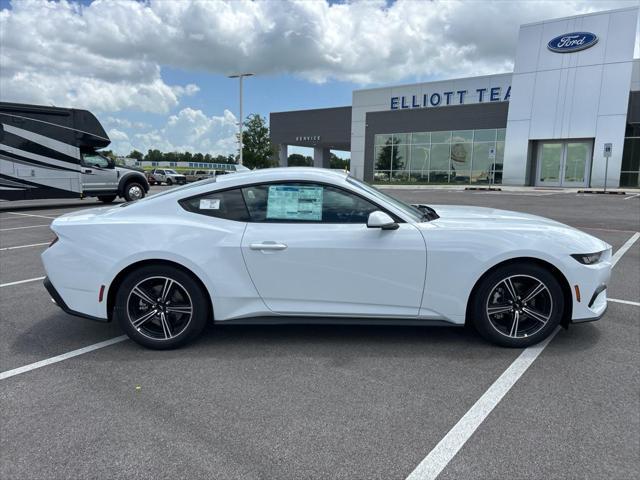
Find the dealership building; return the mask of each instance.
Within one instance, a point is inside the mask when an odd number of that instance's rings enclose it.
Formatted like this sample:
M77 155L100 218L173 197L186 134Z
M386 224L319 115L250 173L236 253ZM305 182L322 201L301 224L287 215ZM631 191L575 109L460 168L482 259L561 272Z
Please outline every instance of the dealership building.
M633 59L637 36L638 8L634 7L545 21L523 25L519 29L513 73L500 74L353 91L352 106L270 113L271 141L280 148L280 165L287 166L287 146L313 147L314 166L329 167L329 150L351 151L351 174L368 181L410 183L447 183L525 185L559 187L602 187L606 181L608 187L640 187L640 59Z

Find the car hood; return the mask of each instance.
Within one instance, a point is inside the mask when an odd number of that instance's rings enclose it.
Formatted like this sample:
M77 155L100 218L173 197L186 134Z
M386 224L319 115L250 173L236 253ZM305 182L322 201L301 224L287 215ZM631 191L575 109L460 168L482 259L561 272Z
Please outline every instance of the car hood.
M546 218L530 214L505 210L484 207L466 206L445 205L431 206L441 218L435 222L444 223L451 221L455 223L466 222L518 223L523 224L531 223L567 226L559 222Z
M434 205L433 208L440 218L419 224L423 230L435 228L450 230L481 232L493 231L510 232L543 241L547 241L551 244L564 247L569 250L588 253L610 249L610 245L595 237L565 224L544 217L518 212L482 207L464 206Z

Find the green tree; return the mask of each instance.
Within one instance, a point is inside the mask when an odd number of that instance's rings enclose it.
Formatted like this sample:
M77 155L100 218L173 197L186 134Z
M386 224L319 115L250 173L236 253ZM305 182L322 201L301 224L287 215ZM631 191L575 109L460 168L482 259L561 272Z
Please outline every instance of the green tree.
M338 169L349 170L350 164L350 159L344 159L339 157L333 153L330 153L330 168L333 169Z
M176 152L165 152L163 156L163 160L167 162L176 162L180 160L180 156L181 155Z
M204 157L202 153L195 153L193 156L193 161L196 162L202 163L204 161Z
M100 150L99 153L104 156L114 161L116 160L116 156L113 152L112 150Z
M274 149L270 141L268 128L265 119L258 114L253 114L248 116L244 123L245 131L243 134L243 162L246 167L251 169L258 168L267 168L275 166L274 155Z
M204 157L204 162L210 163L214 161L214 160L211 154L207 153Z
M144 158L145 161L154 162L158 162L163 161L164 157L164 155L160 150L156 149L149 149L147 153Z
M138 161L143 161L144 157L144 154L141 152L136 150L132 150L128 155L128 158L132 158Z
M390 137L385 143L384 147L380 148L376 163L376 170L389 170L392 168L393 170L402 169L404 165L404 161L400 155L397 146L400 140L398 139L392 140Z
M309 156L303 156L302 154L294 153L288 156L288 166L313 166L313 158Z

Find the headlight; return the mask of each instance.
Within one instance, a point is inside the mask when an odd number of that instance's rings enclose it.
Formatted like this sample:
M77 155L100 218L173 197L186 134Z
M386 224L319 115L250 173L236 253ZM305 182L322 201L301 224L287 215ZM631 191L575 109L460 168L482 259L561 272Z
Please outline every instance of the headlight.
M604 252L599 252L587 254L572 254L571 256L579 262L586 265L591 265L599 262L601 257Z

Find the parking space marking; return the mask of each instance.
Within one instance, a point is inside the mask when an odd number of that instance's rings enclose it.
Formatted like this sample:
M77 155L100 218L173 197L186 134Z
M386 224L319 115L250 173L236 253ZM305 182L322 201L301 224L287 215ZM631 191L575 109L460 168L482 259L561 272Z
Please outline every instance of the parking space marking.
M615 253L612 257L612 267L616 265L616 264L620 259L633 245L640 237L640 233L637 232L629 238Z
M51 219L55 219L56 217L42 215L34 214L29 214L13 212L5 212L10 215L14 215L30 217L44 218Z
M611 302L619 303L624 304L640 307L640 302L636 302L632 301L617 299L611 298L606 299Z
M624 200L629 200L627 199L635 198L640 196L640 192L639 194L636 194L625 197Z
M17 281L6 283L0 284L0 288L5 287L21 284L42 280L46 277L43 277L45 276L28 279Z
M541 342L526 348L477 401L429 453L408 476L406 480L434 480L455 456L492 411L526 371L560 330L558 326L551 335ZM622 257L640 237L640 233L636 232L612 257L612 269ZM636 302L613 299L607 299L611 301L634 305Z
M536 359L561 328L557 327L552 334L540 343L526 348L465 414L420 463L407 478L407 480L432 480L437 477L458 452L491 412Z
M14 230L27 229L43 227L48 227L51 225L49 224L44 224L44 225L24 226L20 227L16 227L0 229L0 233L2 231L9 231Z
M75 350L40 361L0 373L0 380L2 380L49 365L99 349L124 341L128 338L125 334L117 337Z
M5 251L32 247L43 246L47 245L51 242L44 242L42 243L31 244L18 246L6 247L0 248L0 251Z

